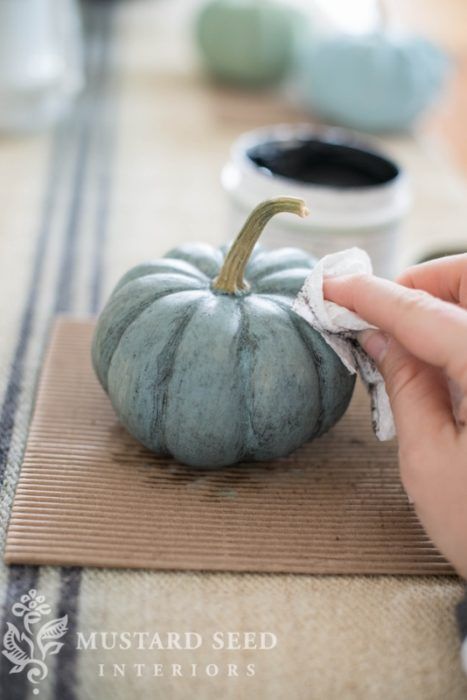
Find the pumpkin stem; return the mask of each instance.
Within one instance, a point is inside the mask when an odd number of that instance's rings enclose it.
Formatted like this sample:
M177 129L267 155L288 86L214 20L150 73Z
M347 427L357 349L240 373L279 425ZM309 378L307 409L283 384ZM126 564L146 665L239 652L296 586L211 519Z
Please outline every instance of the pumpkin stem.
M261 202L251 213L232 245L225 259L219 274L213 284L213 288L223 293L234 294L247 290L248 286L243 277L244 271L254 247L268 221L278 213L293 213L303 217L307 216L309 212L303 200L293 197L279 197Z

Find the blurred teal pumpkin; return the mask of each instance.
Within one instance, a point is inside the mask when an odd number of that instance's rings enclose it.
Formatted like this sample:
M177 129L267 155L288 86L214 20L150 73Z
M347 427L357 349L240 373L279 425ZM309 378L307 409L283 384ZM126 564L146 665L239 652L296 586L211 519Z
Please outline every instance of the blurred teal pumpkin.
M250 85L270 84L282 78L290 65L297 35L303 25L303 16L296 9L272 0L209 0L202 9L197 19L196 34L199 47L207 70L218 79L229 82Z
M260 204L252 213L224 260L223 251L203 244L188 244L170 251L167 257L132 268L118 283L98 321L91 352L96 373L123 424L139 441L158 454L174 456L179 462L199 466L222 466L245 460L266 460L286 455L306 441L326 431L342 415L351 397L354 380L328 345L290 306L315 261L302 250L287 248L266 252L254 246L263 228L272 215L283 211L304 215L306 210L302 201L294 198L280 198Z
M421 37L401 36L381 31L364 36L341 35L316 41L300 51L297 67L297 84L301 101L311 109L317 116L341 125L373 132L403 130L408 129L424 110L434 102L439 93L447 71L448 63L444 54L435 46Z

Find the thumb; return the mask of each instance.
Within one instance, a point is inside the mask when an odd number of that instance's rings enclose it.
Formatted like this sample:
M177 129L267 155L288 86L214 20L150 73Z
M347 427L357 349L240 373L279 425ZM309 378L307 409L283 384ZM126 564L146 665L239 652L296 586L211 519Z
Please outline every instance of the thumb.
M450 426L454 429L454 423L449 392L441 371L437 368L425 363L412 355L393 338L378 330L370 330L359 333L359 342L377 365L383 376L394 416L398 438L401 449L411 449L438 437L439 431Z

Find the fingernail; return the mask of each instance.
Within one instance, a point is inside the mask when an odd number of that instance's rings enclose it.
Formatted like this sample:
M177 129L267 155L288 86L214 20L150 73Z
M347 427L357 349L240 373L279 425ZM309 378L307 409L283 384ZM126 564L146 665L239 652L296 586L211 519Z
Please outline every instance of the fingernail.
M378 330L367 330L359 332L357 337L359 342L367 353L376 363L380 363L383 359L387 350L389 342L389 337L384 333Z

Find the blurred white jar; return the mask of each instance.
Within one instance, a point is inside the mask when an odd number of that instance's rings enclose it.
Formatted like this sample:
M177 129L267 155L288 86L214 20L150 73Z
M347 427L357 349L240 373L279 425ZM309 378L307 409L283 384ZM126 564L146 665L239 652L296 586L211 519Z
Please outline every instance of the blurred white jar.
M59 119L67 110L83 83L81 32L80 19L76 0L0 0L0 130L11 132L36 131L48 127Z
M406 176L393 161L344 130L331 128L312 129L305 125L281 125L259 129L242 135L233 145L230 158L222 172L222 184L230 199L230 238L236 234L250 210L262 200L281 195L289 195L303 198L310 209L310 216L302 220L286 213L275 217L268 226L262 239L265 246L272 247L293 246L307 250L316 257L354 246L364 248L371 257L375 273L390 278L398 273L398 243L402 221L409 208L409 190Z

